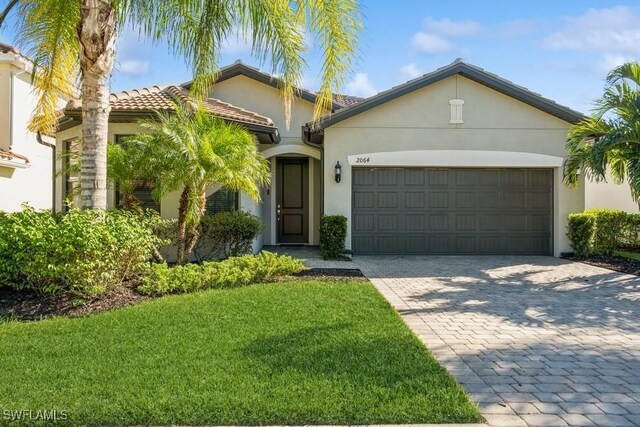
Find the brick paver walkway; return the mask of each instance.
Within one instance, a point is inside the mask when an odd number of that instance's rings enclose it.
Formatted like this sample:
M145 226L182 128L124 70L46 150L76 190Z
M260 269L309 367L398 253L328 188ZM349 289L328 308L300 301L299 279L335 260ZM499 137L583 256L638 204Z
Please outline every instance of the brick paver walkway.
M405 321L420 337L435 356L464 386L480 407L490 425L525 426L640 426L640 279L581 264L548 257L356 257L349 267L359 267L399 312Z

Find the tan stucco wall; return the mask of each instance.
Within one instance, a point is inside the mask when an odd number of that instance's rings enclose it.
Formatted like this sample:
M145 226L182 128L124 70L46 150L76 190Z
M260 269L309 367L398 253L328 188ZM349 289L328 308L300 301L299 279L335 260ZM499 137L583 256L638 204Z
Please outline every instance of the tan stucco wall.
M625 182L621 184L614 184L609 176L608 182L598 182L587 180L585 184L585 209L592 209L601 208L622 210L631 213L636 213L640 212L638 203L633 200L631 196L629 184Z
M38 209L51 209L53 200L52 185L53 168L52 164L54 154L52 148L39 144L34 133L28 131L27 127L36 104L36 99L32 90L30 73L13 65L5 63L0 63L0 149L11 150L28 157L30 161L30 167L25 169L17 169L0 166L0 210L10 212L21 210L22 202ZM53 142L52 138L42 137L46 141ZM13 94L11 94L11 83L13 79Z
M348 163L347 155L381 152L425 150L479 150L534 153L560 157L565 155L564 143L569 124L557 118L461 76L454 76L408 94L338 123L325 130L324 151L324 194L325 214L342 214L351 219L351 167ZM584 206L584 186L571 189L562 185L560 168L556 168L555 175L556 187L554 213L554 246L556 254L570 250L565 234L567 213L582 210ZM450 124L450 99L464 99L463 124ZM338 185L334 180L334 166L338 160L343 166L343 180ZM350 221L346 247L351 248Z

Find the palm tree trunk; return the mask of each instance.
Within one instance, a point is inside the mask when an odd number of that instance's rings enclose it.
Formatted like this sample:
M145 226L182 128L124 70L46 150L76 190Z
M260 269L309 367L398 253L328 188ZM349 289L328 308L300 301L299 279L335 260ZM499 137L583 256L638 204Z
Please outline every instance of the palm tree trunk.
M187 227L186 220L190 194L191 190L189 186L185 186L181 194L179 202L178 222L177 225L178 228L177 233L177 264L185 264L188 260L188 253L185 255Z
M198 223L191 225L190 229L186 230L185 242L185 246L184 250L187 257L191 254L196 244L199 237L198 229L199 221ZM198 207L200 214L200 218L205 209L206 199L206 192L201 192L198 198Z
M80 44L80 66L82 74L81 96L82 100L82 120L83 138L81 168L81 207L87 209L107 209L107 172L106 168L107 154L108 122L110 109L109 100L109 85L108 80L112 71L115 52L116 18L112 0L82 0L82 18L77 30Z

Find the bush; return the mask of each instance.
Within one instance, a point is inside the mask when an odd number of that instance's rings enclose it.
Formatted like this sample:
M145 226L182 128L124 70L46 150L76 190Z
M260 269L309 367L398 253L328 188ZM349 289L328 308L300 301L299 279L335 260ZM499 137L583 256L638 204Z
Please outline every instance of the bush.
M203 260L215 258L224 258L240 256L251 252L252 247L252 243L263 230L263 224L260 218L247 212L241 211L235 211L233 212L223 212L211 215L207 214L202 217L200 228L200 237L194 252L198 260Z
M568 231L567 236L574 251L577 256L585 257L590 255L593 249L593 244L595 232L595 219L593 215L582 213L578 213L576 214L570 214L568 218Z
M142 282L138 289L141 293L149 295L160 295L174 293L186 293L206 289L218 289L239 287L259 282L269 278L297 273L305 268L301 261L287 256L281 256L264 251L257 255L246 255L239 257L233 257L223 261L170 267L165 264L149 264L142 277Z
M27 288L46 293L52 293L62 290L68 291L82 297L91 297L121 285L123 281L140 273L152 255L154 247L163 243L152 231L161 221L156 214L137 215L123 211L88 211L72 210L66 214L52 213L48 211L38 211L26 206L21 212L0 215L0 283L18 289Z
M321 217L320 232L320 249L322 257L325 259L337 258L343 254L345 250L345 242L347 234L347 217L340 215L325 215Z
M638 242L638 228L640 224L640 215L626 213L621 211L604 209L587 210L582 213L569 215L568 231L567 235L577 256L602 255L610 256L618 249L625 247L635 247Z

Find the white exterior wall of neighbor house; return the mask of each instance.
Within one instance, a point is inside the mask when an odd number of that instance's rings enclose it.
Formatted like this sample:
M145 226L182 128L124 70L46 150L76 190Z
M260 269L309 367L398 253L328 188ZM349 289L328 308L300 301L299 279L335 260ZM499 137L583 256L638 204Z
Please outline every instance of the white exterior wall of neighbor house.
M278 145L261 144L260 149L270 161L272 167L271 186L263 191L261 201L256 203L244 195L242 205L244 209L262 217L266 223L262 241L257 241L254 249L258 249L263 245L276 245L276 230L275 207L276 203L275 184L276 180L275 169L276 157L309 157L309 210L310 214L309 243L317 245L319 241L319 224L321 212L320 150L305 144L302 139L301 127L311 120L313 116L314 104L301 98L296 98L292 110L289 128L286 126L284 105L281 93L278 89L243 75L239 75L215 84L210 92L210 96L251 111L270 117L278 128L282 140Z
M0 165L0 211L12 212L20 210L23 203L27 203L31 206L38 209L51 209L53 201L52 177L53 173L53 149L38 142L34 133L28 131L27 127L36 103L36 99L32 89L30 71L27 65L19 61L9 62L0 57L0 149L13 151L29 158L29 168L15 168ZM42 140L54 143L53 139L44 136Z
M601 208L621 210L631 213L636 213L640 212L638 201L636 203L631 196L629 184L626 182L619 184L614 184L609 176L606 182L598 182L587 180L585 184L585 209L592 209Z
M576 189L563 186L560 163L565 154L564 143L569 123L461 76L456 75L405 95L337 123L325 129L324 142L324 210L326 214L342 214L348 218L347 249L351 248L352 168L349 164L348 156L382 152L423 152L407 153L408 165L416 166L414 158L424 156L424 166L460 166L460 158L465 155L461 150L492 152L484 158L493 158L491 167L505 166L538 167L546 161L554 164L554 252L556 256L571 249L565 236L568 213L584 210L584 185L580 184ZM450 124L451 112L449 102L452 98L464 100L462 124ZM429 152L443 150L439 164L429 164ZM338 160L342 166L342 182L336 183L334 179L334 166ZM478 159L471 157L466 167L480 167Z

